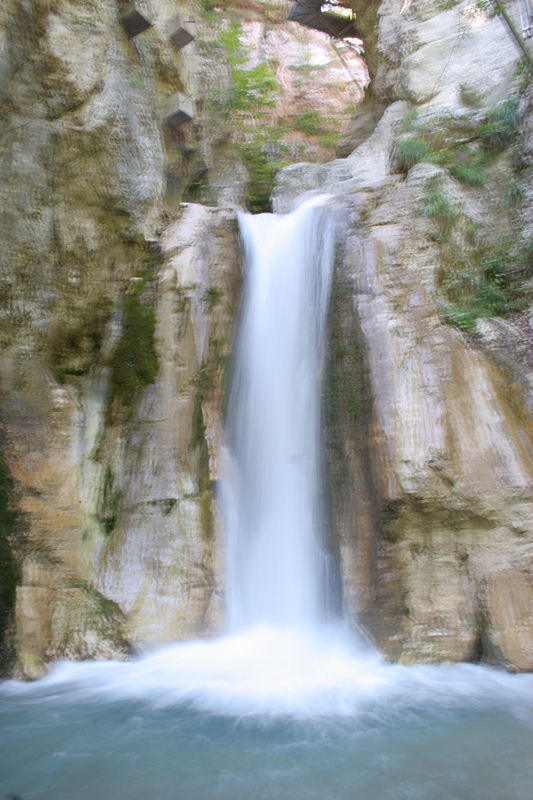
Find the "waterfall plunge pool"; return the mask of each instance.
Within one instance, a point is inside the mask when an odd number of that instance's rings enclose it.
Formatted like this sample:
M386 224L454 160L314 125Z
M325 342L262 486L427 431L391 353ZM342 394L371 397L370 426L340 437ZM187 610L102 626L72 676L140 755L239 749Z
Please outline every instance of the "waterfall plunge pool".
M11 680L0 685L0 744L3 766L0 772L0 797L48 800L183 800L267 800L497 800L530 800L533 783L533 675L514 675L475 665L402 666L386 664L372 650L365 651L340 628L297 630L263 626L224 638L172 645L130 662L60 663L46 678L30 685Z

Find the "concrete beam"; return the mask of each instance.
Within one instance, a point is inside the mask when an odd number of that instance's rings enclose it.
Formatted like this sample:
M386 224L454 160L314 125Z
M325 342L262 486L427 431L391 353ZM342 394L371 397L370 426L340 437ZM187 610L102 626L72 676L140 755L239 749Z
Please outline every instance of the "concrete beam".
M194 23L184 19L182 15L178 14L171 21L169 25L169 32L168 36L169 40L178 51L195 39L195 30Z
M176 130L184 124L191 121L194 116L194 107L192 101L180 93L176 93L166 101L163 107L163 117L168 127L172 130Z
M128 2L122 11L120 17L121 22L129 38L133 38L146 30L152 26L152 22L149 18L145 11L140 9L139 4L135 2Z

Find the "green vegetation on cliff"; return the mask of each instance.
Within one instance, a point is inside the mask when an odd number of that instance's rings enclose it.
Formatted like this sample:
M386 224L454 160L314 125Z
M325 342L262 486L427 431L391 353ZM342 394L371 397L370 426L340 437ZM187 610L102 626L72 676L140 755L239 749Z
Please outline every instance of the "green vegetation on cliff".
M500 316L523 310L531 301L532 289L524 286L524 280L532 275L533 269L533 243L515 247L509 238L494 247L487 249L479 249L463 253L454 266L443 270L440 277L441 287L447 299L441 306L441 313L444 321L464 330L472 330L478 318Z
M248 181L246 203L249 210L254 213L259 213L271 210L270 199L273 188L275 176L278 170L290 163L283 160L273 160L269 153L279 151L282 147L277 136L268 130L256 133L253 137L244 142L239 148L239 152L248 174Z
M469 186L482 187L486 182L485 170L492 160L516 140L521 119L518 96L512 96L487 111L484 123L478 126L467 114L456 120L456 142L451 135L443 135L440 125L431 120L418 120L416 109L405 115L399 131L410 135L397 142L393 156L397 169L405 174L416 164L421 162L432 163L443 167L459 182ZM473 93L462 90L461 97L467 96L471 104L478 103L478 97L474 98Z
M227 30L221 31L220 38L225 47L231 72L232 86L222 102L223 107L228 115L236 111L241 111L253 113L265 106L274 106L279 89L275 74L270 65L264 62L253 67L247 67L251 49L243 44L240 39L242 33L240 25L233 22Z
M434 162L435 157L429 146L423 139L411 137L400 141L395 148L395 157L398 168L403 172L407 173L415 164L422 162Z
M473 329L478 318L508 315L521 311L531 302L532 290L527 282L533 271L533 247L522 239L522 223L518 212L525 195L521 181L523 172L528 165L520 135L522 113L519 95L515 86L514 93L501 102L485 111L461 115L445 121L430 114L422 119L415 108L406 114L398 127L400 135L391 156L396 169L407 174L415 164L425 162L443 168L427 182L425 196L419 212L431 221L430 237L440 245L439 287L444 297L440 310L443 321L464 330ZM448 175L466 187L480 192L477 196L481 202L499 202L501 229L499 238L493 231L482 241L476 226L464 211L469 206L464 195L447 180ZM460 94L462 104L477 109L481 102L479 94L462 86Z
M190 446L191 451L196 455L197 463L197 473L199 481L199 495L202 533L205 540L211 539L213 531L212 496L209 466L209 453L207 443L206 429L203 409L203 405L212 385L213 378L211 373L212 365L204 364L197 375L196 382L197 391L195 397L193 413Z
M252 67L248 65L251 49L241 42L241 26L233 22L228 29L221 32L220 37L225 49L231 73L232 83L230 90L217 101L223 114L232 118L237 149L248 174L246 204L250 211L257 213L270 210L270 198L277 169L288 164L282 157L286 149L280 140L282 131L268 117L265 111L275 106L280 90L273 68L269 63L262 63Z
M472 186L481 187L485 182L484 168L487 162L487 153L483 150L469 144L459 144L453 147L448 143L440 145L432 139L431 134L422 134L416 137L410 137L399 142L396 146L394 156L397 168L406 174L415 164L423 162L436 164L445 168L455 178L461 183Z
M440 180L437 175L429 181L428 188L423 209L423 215L435 221L437 228L435 239L441 242L447 240L457 220L457 215L453 207L441 189Z
M487 121L478 129L478 135L484 147L489 154L495 154L500 152L512 142L518 131L518 127L521 119L521 115L519 111L519 97L511 97L494 107L489 112Z

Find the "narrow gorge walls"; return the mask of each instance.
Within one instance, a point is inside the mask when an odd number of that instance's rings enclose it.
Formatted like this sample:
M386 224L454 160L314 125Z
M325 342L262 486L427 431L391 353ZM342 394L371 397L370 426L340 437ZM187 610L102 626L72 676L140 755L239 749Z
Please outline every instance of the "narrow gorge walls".
M0 11L3 127L2 200L0 407L2 460L2 525L4 669L37 678L53 658L123 657L154 643L218 631L225 600L223 535L216 497L221 465L228 367L239 306L241 267L235 205L265 209L276 168L273 208L286 212L307 192L332 194L339 246L331 294L323 410L331 552L340 567L344 611L353 623L362 622L388 657L406 662L485 659L519 671L533 668L533 463L531 325L533 138L530 80L500 20L472 2L372 3L358 9L358 21L372 83L360 107L365 71L358 55L344 68L325 37L282 24L274 10L222 9L159 0L151 2L152 28L130 40L120 23L119 2L8 0ZM169 24L178 9L196 21L196 39L178 52L168 39ZM165 125L163 108L177 92L193 104L195 118L177 131Z

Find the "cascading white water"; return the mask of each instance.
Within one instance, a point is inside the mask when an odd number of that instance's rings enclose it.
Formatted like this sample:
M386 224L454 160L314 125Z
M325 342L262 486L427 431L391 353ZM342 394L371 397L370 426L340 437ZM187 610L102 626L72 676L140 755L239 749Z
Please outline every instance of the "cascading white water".
M231 470L226 483L225 502L228 539L227 557L229 626L232 630L260 623L313 627L321 619L326 596L328 558L324 553L320 491L320 385L323 359L325 322L334 253L333 222L322 198L314 198L286 216L241 214L240 225L246 261L244 304L230 397L228 425L231 453Z

